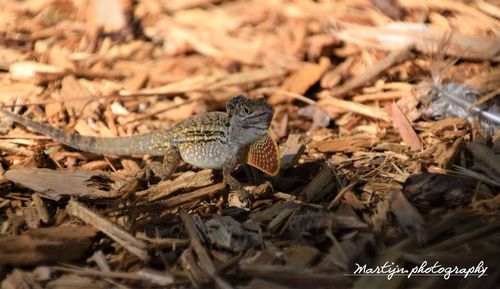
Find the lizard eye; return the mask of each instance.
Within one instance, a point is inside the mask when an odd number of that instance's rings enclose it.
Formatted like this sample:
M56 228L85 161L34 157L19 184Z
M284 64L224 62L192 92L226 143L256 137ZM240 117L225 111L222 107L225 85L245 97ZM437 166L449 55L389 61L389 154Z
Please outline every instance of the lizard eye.
M247 115L250 114L250 109L246 106L242 106L241 109L243 113Z

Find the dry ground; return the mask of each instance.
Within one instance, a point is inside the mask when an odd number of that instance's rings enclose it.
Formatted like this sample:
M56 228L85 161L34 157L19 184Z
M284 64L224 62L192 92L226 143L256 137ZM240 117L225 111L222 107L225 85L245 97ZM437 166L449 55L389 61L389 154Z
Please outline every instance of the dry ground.
M472 122L456 117L457 106L446 106L442 112L431 106L436 97L446 99L447 92L468 100L465 111L474 106L500 115L497 98L500 88L500 8L497 1L366 0L346 1L278 0L267 1L168 0L94 0L1 0L0 7L0 102L8 109L67 131L96 136L123 136L154 131L204 111L223 110L229 97L242 93L252 97L265 97L275 110L272 130L281 144L282 170L275 178L242 165L235 174L253 194L253 208L249 212L227 206L227 189L221 182L221 172L197 169L183 163L171 179L149 187L136 177L150 158L142 156L119 157L98 155L72 150L0 116L0 275L1 288L389 288L497 288L500 281L499 257L500 143L495 124L471 116ZM357 264L378 265L394 262L400 267L411 268L424 262L468 268L483 261L487 277L398 277L350 276Z

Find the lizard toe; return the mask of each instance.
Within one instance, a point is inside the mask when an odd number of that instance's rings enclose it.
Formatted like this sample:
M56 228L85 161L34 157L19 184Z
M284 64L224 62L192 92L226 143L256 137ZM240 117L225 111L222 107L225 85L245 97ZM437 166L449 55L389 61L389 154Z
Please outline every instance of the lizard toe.
M251 209L251 203L252 205L251 199L249 193L244 190L238 190L238 191L230 193L228 196L228 202L229 206L234 207L235 207L247 210Z

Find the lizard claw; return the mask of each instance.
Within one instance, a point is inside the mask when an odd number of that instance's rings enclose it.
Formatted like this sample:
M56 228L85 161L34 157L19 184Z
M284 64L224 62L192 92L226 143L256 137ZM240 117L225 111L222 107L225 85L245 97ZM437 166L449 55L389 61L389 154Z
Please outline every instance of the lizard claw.
M251 208L251 201L249 193L246 190L242 189L231 193L228 196L228 202L230 206L248 210Z
M143 180L147 182L147 186L150 187L158 182L159 178L155 175L154 171L152 170L150 166L147 166L143 171Z

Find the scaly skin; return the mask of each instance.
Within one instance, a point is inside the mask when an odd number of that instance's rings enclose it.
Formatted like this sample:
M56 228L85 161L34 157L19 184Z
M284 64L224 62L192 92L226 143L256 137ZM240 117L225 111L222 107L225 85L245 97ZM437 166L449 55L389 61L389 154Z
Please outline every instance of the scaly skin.
M247 161L249 151L262 151L262 144L267 144L270 148L257 157L251 158L255 163L261 160L261 164L249 163L270 174L275 174L279 168L278 153L276 143L266 136L273 116L273 109L262 99L251 100L241 96L236 96L227 103L227 113L221 112L210 112L194 116L183 121L171 128L147 134L125 137L116 137L112 138L83 136L75 134L69 134L44 124L38 123L5 110L1 110L4 114L13 120L40 133L48 136L70 147L83 151L101 154L126 155L135 154L145 154L164 157L162 162L152 162L146 172L151 172L161 179L166 179L174 172L181 159L190 164L202 168L222 169L225 182L229 185L234 194L229 197L237 197L243 207L250 207L249 198L243 187L231 174L237 165ZM251 144L256 144L255 149L250 150Z

